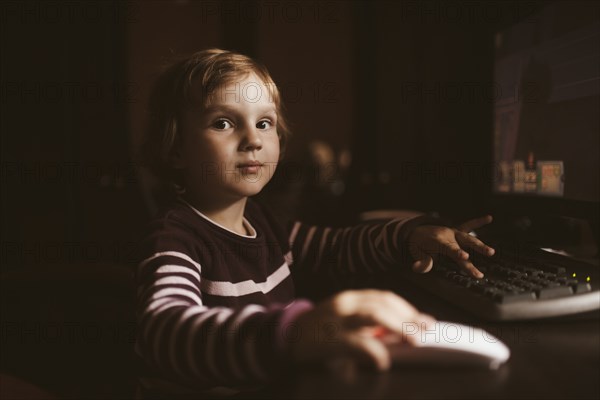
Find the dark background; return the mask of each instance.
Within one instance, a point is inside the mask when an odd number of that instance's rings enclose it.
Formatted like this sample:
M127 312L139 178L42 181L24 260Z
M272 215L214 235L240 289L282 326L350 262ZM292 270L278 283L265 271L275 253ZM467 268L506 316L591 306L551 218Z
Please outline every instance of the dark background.
M498 27L527 17L539 6L539 2L430 2L370 1L278 2L186 1L102 2L2 2L2 241L3 269L29 265L28 257L42 264L66 246L64 253L75 261L129 261L127 254L152 206L144 188L144 181L133 155L143 129L146 97L153 80L170 57L216 46L244 52L266 64L281 88L294 134L282 172L271 190L302 186L314 189L309 178L298 173L306 164L309 143L317 139L326 142L337 155L344 149L352 151L352 166L344 177L344 192L339 196L316 193L308 199L323 196L327 200L274 204L294 215L300 214L327 223L352 220L359 211L383 208L410 209L456 215L475 215L485 208L488 179L492 92L492 32Z
M390 208L432 212L457 220L487 212L491 172L492 62L493 31L526 18L542 6L540 1L461 2L411 1L178 1L2 2L1 27L1 216L2 326L0 368L3 373L19 376L57 393L78 396L123 396L130 391L132 362L127 355L133 338L131 268L136 262L137 242L154 205L134 155L143 128L146 98L153 79L170 57L211 47L222 47L243 52L266 64L281 89L294 135L279 174L264 195L283 216L337 225L354 222L361 211ZM316 139L327 143L335 156L350 150L353 164L346 171L331 163L331 175L320 185L315 181L309 148Z

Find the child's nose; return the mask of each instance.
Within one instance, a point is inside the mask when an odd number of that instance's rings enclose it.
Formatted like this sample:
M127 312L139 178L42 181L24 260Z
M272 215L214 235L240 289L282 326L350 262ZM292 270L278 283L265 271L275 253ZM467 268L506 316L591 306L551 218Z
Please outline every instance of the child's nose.
M249 127L245 130L241 146L242 151L249 151L258 150L262 149L262 141L259 130L255 127Z

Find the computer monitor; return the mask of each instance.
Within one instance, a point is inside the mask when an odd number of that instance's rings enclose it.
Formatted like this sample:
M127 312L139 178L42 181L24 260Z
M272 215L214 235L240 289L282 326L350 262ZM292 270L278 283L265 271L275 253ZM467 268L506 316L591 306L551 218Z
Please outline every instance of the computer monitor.
M494 38L494 88L495 92L493 134L494 179L492 185L492 208L523 215L541 214L583 218L597 225L600 193L599 177L600 99L600 13L596 2L554 2L546 5L524 19L497 31Z

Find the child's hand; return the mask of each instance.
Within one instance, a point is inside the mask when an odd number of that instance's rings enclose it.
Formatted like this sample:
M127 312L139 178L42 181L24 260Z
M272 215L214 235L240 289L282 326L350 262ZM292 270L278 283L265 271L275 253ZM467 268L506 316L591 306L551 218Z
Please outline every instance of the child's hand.
M296 362L329 361L339 358L349 358L355 362L373 367L379 371L389 369L391 362L389 352L380 338L387 333L397 334L400 339L409 342L418 338L417 333L434 323L434 319L430 316L419 312L405 300L392 292L377 290L355 290L342 292L321 303L312 310L302 315L294 322L299 334L296 340L290 340L290 351L292 359Z
M412 266L414 271L422 273L429 272L433 266L433 258L439 255L443 255L448 257L455 261L460 267L471 275L476 278L482 278L483 274L469 261L469 254L462 249L469 249L477 252L483 255L491 256L495 253L494 249L486 245L478 239L470 235L469 232L491 222L493 217L488 215L483 217L470 220L464 223L455 229L440 226L426 225L420 226L414 229L408 237L409 245L409 250L412 256L416 260Z

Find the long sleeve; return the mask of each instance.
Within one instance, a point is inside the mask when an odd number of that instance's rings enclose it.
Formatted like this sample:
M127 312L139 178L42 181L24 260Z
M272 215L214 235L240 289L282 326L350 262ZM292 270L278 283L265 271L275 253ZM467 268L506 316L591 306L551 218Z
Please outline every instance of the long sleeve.
M407 241L409 233L417 226L430 223L440 224L439 220L424 216L404 219L394 219L386 222L364 223L352 227L342 228L332 228L307 225L297 221L291 224L289 239L295 269L309 269L314 272L326 270L341 274L349 274L359 272L372 273L385 270L394 265L406 263L410 258Z
M272 344L281 341L278 337L281 319L309 306L300 302L285 308L281 305L267 307L255 304L250 304L236 309L228 307L208 307L203 304L200 286L203 267L182 252L170 251L155 254L141 263L138 268L138 279L139 329L137 347L138 352L148 364L175 381L191 384L195 387L234 386L252 385L269 380L281 362L281 349Z

